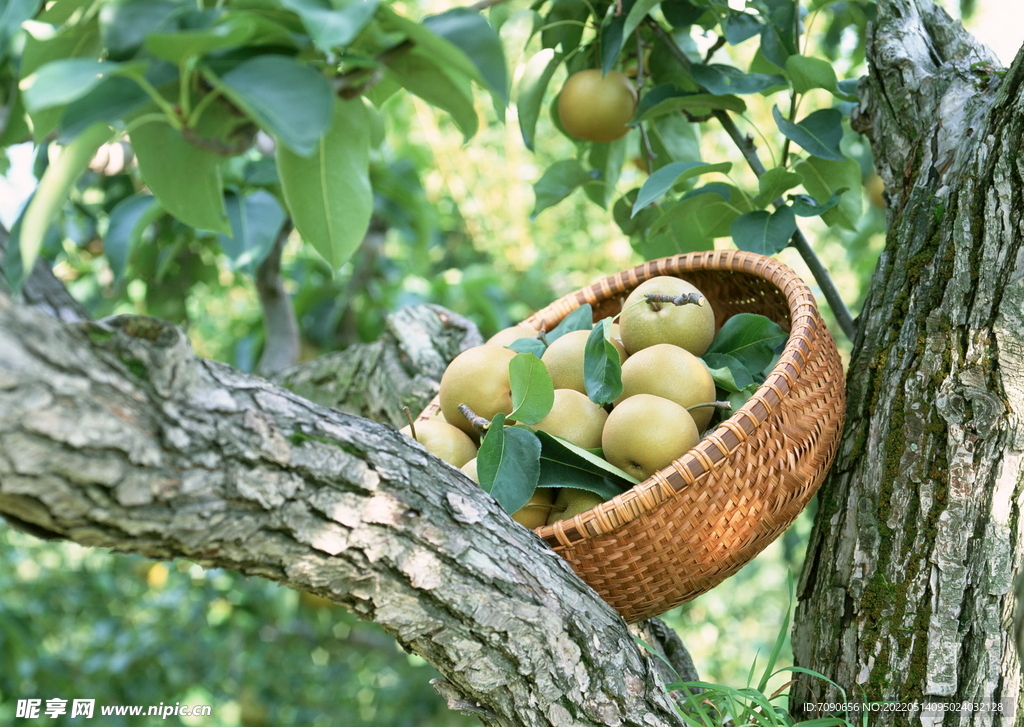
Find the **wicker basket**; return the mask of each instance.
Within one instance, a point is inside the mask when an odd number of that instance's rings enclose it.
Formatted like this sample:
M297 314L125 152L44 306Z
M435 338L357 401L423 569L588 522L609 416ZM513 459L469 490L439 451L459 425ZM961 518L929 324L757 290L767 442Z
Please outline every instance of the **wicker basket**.
M571 564L574 570L630 623L655 616L706 592L737 571L780 535L810 501L834 458L845 414L844 376L836 346L819 315L810 289L791 269L773 258L737 251L717 251L664 258L624 271L558 300L525 321L548 331L572 310L587 302L593 306L595 321L618 312L626 295L643 280L664 274L689 280L710 300L718 328L731 315L746 312L764 314L790 333L782 355L765 382L741 409L709 433L695 447L666 468L622 494L576 517L534 531ZM436 400L423 415L436 409Z

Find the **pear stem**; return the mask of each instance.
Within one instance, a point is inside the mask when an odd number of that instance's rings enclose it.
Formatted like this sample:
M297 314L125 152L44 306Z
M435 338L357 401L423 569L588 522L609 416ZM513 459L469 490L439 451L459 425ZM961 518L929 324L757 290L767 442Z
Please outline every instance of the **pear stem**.
M408 406L403 406L402 410L404 413L410 428L411 433L414 440L418 441L416 433L416 429L413 417L412 418L411 412Z
M713 401L693 405L686 407L687 411L691 411L700 408L712 407L724 410L731 409L732 405L726 401Z
M476 414L468 405L463 403L457 406L459 412L463 414L474 428L481 436L486 433L491 424L490 420Z
M707 305L706 299L702 294L694 292L675 296L659 293L652 293L645 296L646 300L653 310L660 310L658 303L667 303L678 306L691 304L695 304L702 307Z

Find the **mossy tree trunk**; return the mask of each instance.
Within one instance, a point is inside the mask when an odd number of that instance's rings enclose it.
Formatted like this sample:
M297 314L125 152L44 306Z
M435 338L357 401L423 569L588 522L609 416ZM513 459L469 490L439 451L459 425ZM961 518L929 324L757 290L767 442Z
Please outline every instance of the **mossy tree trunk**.
M871 725L1014 725L1021 720L1021 674L1010 632L1013 575L1021 563L1024 532L1020 511L1024 441L1024 262L1021 212L1024 208L1024 52L1007 71L941 10L926 0L879 0L877 22L869 40L870 75L861 84L862 104L853 124L870 137L887 193L889 233L861 319L848 379L849 417L836 464L820 493L820 506L800 587L793 648L799 664L826 674L855 699L972 706L972 711L879 712L869 720ZM838 692L815 686L815 695L799 694L797 701L840 701Z

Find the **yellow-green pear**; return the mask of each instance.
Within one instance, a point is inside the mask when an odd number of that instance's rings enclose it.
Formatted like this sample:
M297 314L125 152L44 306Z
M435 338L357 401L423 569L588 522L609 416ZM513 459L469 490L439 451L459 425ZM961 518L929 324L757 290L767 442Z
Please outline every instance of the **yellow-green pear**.
M454 426L442 421L432 419L415 423L415 439L433 454L457 468L461 468L470 460L476 457L477 448L474 443L466 433ZM399 431L412 439L412 430L409 425Z
M531 530L546 524L553 506L555 489L549 488L537 488L528 503L511 515L512 519Z
M641 480L647 479L655 472L667 466L699 442L699 434L693 418L687 410L678 404L665 398L647 394L637 394L626 399L615 406L609 416L602 435L602 446L605 457L610 463Z
M587 330L577 330L565 334L554 340L548 347L542 357L555 389L571 389L586 394L584 371L584 360L586 344L591 332ZM619 352L620 364L626 357L626 351L613 339L613 344Z
M498 346L505 347L522 338L536 338L538 331L525 323L521 323L514 326L499 331L486 341L486 345Z
M623 390L617 402L641 393L659 396L673 401L687 409L692 406L715 401L716 389L713 379L705 363L687 350L671 344L656 344L639 351L623 363L621 375ZM699 431L703 431L707 426L715 410L713 407L701 407L689 411Z
M710 346L715 334L715 318L710 303L702 296L703 304L687 304L678 306L667 302L642 302L645 296L652 293L659 293L673 296L700 293L692 284L672 276L658 276L642 283L626 298L619 320L622 341L626 351L631 355L640 350L659 343L670 343L686 349L697 356L703 355Z
M608 415L604 408L590 400L587 395L573 389L555 389L553 405L548 415L532 426L536 429L563 438L580 447L588 449L601 447L601 434Z
M551 524L557 521L568 519L591 509L605 500L601 496L589 491L575 488L563 487L559 491L547 523Z
M479 484L479 479L476 456L465 463L460 469L475 483Z
M516 353L509 349L496 346L481 345L468 349L460 354L449 364L442 377L439 389L440 404L445 420L467 433L476 441L480 437L470 422L458 408L460 404L467 404L477 416L490 420L499 412L509 414L513 409L508 365Z

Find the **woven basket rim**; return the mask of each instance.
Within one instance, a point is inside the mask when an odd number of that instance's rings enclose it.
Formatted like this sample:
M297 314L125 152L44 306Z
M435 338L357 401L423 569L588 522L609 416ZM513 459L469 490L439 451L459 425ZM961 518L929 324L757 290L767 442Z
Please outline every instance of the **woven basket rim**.
M529 324L554 324L567 313L592 299L605 300L635 287L646 279L660 275L683 276L689 271L740 272L762 278L776 287L786 298L790 319L789 337L777 362L763 383L739 410L705 435L700 442L678 459L652 476L615 497L571 518L536 528L535 532L550 545L558 549L612 533L657 507L707 475L747 440L770 415L795 385L807 362L815 340L826 332L810 288L792 269L776 259L745 251L727 250L678 255L647 262L603 279L553 302L524 321ZM561 316L548 318L558 307L565 307Z

